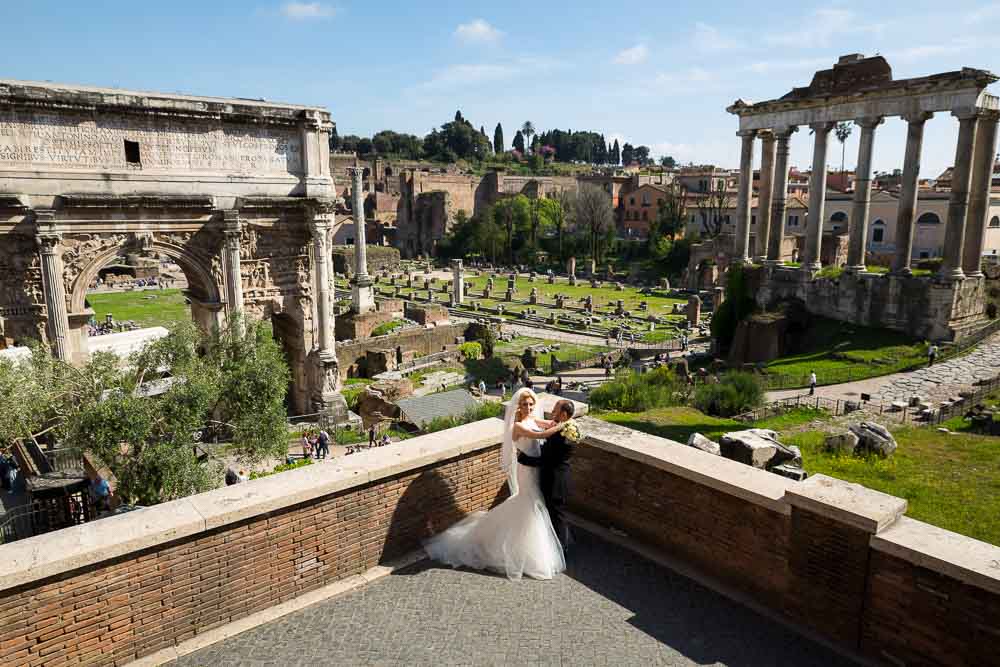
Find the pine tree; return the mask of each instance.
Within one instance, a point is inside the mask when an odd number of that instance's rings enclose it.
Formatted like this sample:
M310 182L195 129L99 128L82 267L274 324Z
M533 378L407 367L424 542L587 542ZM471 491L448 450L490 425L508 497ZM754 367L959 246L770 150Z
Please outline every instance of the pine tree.
M518 151L523 155L525 152L525 145L524 136L520 130L518 130L514 137L513 144L513 148Z
M465 120L462 115L460 110L457 110L455 115L454 120L457 123L463 123L466 121Z
M493 144L495 153L500 154L504 152L505 148L503 133L502 124L498 122L494 132Z

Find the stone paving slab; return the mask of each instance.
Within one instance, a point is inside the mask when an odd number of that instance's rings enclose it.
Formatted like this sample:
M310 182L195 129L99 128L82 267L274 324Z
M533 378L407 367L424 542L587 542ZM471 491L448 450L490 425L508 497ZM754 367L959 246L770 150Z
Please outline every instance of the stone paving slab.
M171 662L179 667L224 667L242 665L699 665L851 665L850 661L699 585L626 550L578 532L579 542L570 554L568 571L551 581L511 581L498 576L440 567L426 560L345 595L312 606Z

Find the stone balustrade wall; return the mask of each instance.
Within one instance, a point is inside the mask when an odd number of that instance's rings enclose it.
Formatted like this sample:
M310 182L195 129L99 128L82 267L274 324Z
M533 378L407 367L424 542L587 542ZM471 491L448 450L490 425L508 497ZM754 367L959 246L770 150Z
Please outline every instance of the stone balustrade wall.
M502 422L493 418L352 456L0 546L0 656L6 665L123 664L335 582L354 577L380 563L418 548L430 519L439 531L471 511L488 509L506 496L505 476L498 465ZM889 664L1000 664L995 648L1000 632L1000 549L905 517L903 500L820 475L799 483L661 438L585 417L579 419L586 437L574 456L571 509L577 516L667 558L726 592L852 652Z

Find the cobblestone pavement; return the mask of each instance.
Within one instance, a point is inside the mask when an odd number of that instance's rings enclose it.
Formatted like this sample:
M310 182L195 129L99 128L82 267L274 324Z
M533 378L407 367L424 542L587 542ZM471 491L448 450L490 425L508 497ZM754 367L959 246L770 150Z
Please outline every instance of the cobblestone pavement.
M1000 375L1000 336L995 335L966 355L908 373L899 375L881 387L878 393L878 400L888 403L907 400L915 394L934 401L944 400L969 387L979 380L987 380Z
M501 577L419 563L358 590L312 606L189 655L172 664L193 667L224 667L241 665L691 665L850 665L844 658L680 576L620 548L583 534L569 560L568 572L549 582L527 580L513 582Z
M889 404L895 401L904 401L917 394L933 403L947 399L970 387L978 380L990 379L1000 375L1000 333L988 339L968 354L913 371L839 384L816 387L818 396L838 400L858 400L861 393L871 394L873 402ZM792 389L767 392L767 401L774 401L807 393L804 389Z

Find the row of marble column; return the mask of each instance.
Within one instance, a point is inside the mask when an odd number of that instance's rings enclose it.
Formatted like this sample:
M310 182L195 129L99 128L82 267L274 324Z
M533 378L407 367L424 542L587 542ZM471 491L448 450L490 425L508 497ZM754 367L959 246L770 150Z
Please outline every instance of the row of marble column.
M940 277L949 280L982 276L981 259L985 238L998 120L998 112L978 109L968 112L952 112L959 120L959 132L945 235L944 254ZM736 228L736 256L743 262L780 262L786 207L789 141L797 126L786 126L763 130L747 130L738 132L742 142ZM896 231L896 249L891 272L901 275L910 275L924 124L934 115L928 111L903 115L908 127ZM854 120L861 130L854 188L846 270L857 272L864 271L872 185L872 155L876 128L883 122L883 117L865 117ZM809 124L814 136L813 162L809 190L808 224L802 270L811 273L821 268L827 173L826 156L832 121ZM749 245L753 174L754 142L759 136L762 146L758 202L758 254L752 257Z

